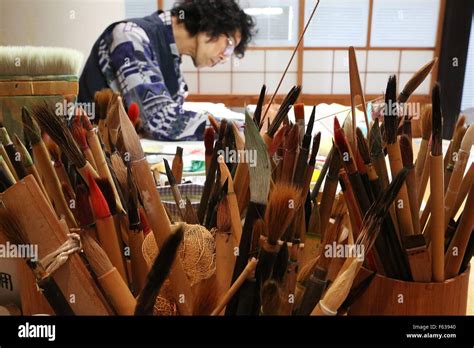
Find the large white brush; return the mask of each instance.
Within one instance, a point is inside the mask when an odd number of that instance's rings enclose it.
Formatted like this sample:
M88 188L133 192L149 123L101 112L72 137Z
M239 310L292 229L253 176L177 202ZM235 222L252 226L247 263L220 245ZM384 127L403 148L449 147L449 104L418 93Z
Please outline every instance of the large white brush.
M49 76L67 75L78 76L84 57L81 52L70 48L48 47L20 46L0 46L0 76Z

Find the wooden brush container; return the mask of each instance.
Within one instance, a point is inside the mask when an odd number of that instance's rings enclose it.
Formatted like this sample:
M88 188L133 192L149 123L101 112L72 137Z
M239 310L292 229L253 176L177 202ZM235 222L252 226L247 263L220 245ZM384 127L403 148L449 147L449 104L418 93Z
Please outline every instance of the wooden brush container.
M470 266L464 272L456 277L441 283L431 283L409 282L392 279L377 274L368 288L363 294L350 308L349 314L354 316L361 315L405 316L416 315L466 315L467 307ZM370 274L366 269L362 268L356 280L356 282Z

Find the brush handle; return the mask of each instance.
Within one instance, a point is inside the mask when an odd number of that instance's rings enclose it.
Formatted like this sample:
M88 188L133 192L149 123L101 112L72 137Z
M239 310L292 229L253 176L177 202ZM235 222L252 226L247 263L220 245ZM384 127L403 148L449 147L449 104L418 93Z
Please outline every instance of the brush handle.
M247 213L239 246L239 254L238 254L232 278L232 282L236 282L235 281L245 268L248 262L252 239L253 226L256 220L264 217L266 205L257 203L251 201L248 206ZM226 315L235 315L237 311L239 290L230 301L226 309Z
M136 301L134 297L130 291L127 285L115 267L109 270L109 271L98 278L98 280L107 297L109 298L111 303L118 315L123 315L130 316L134 314L135 309L136 305Z
M424 139L421 140L419 151L415 164L415 175L417 187L420 188L421 181L422 177L423 169L425 167L425 163L427 156L429 141Z
M327 272L317 267L313 274L309 278L306 283L306 287L301 303L299 307L296 311L296 315L305 316L310 315L312 311L315 307L321 298L327 286Z
M259 295L257 289L257 281L254 277L253 279L246 279L240 288L238 292L239 296L238 300L238 304L235 315L240 316L257 315L259 311Z
M97 219L96 222L97 231L99 239L99 242L109 258L111 262L117 269L125 282L127 279L127 273L125 267L123 255L114 222L112 216L102 219Z
M364 216L369 209L371 205L361 177L358 172L354 172L349 174L348 175L351 186L354 193L355 198L359 204L360 209Z
M259 256L259 260L256 271L256 278L259 286L261 287L272 275L273 269L280 247L279 245L270 245L266 241L264 245L260 250Z
M308 187L303 187L306 175L306 170L308 165L307 162L309 154L309 149L301 147L300 146L298 157L296 163L293 179L293 183L298 187L302 187L304 191L308 189Z
M446 191L446 195L444 201L444 212L445 216L444 225L446 229L450 218L453 217L455 203L462 181L463 175L465 171L470 154L470 152L465 151L461 149L458 152L458 158L455 164L453 172L451 178L450 182Z
M3 158L11 173L14 177L15 181L17 181L19 180L18 176L15 171L13 166L3 144L2 145L0 141L0 154Z
M432 207L432 211L437 213L431 214L431 227L430 231L431 241L432 263L433 279L436 282L442 282L445 280L444 271L444 238L445 232L444 227L444 211L443 207L444 199L444 190L441 188L444 182L443 175L443 156L430 156L430 184Z
M143 256L142 247L144 239L143 231L139 230L140 231L129 231L128 236L130 251L131 264L133 288L135 294L138 294L142 290L146 283L147 275L149 271L149 268Z

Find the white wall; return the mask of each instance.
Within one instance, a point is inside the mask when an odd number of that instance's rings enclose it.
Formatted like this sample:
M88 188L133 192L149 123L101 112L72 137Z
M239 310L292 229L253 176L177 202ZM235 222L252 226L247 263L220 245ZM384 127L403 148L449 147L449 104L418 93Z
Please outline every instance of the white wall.
M97 38L108 25L118 20L125 18L125 7L124 0L0 0L0 45L23 45L69 47L82 51L86 60L90 51Z

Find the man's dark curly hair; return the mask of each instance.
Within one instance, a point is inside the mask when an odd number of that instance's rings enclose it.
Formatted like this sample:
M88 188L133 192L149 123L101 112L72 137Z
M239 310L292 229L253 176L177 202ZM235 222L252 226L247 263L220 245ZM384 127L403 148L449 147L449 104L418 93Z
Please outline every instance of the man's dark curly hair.
M234 0L186 0L176 3L171 11L172 15L177 17L179 23L183 23L191 36L195 36L200 32L206 32L212 39L216 39L222 34L233 34L238 31L241 33L241 41L234 51L236 56L240 58L244 56L245 51L252 38L255 33L255 23L251 16L247 15Z

